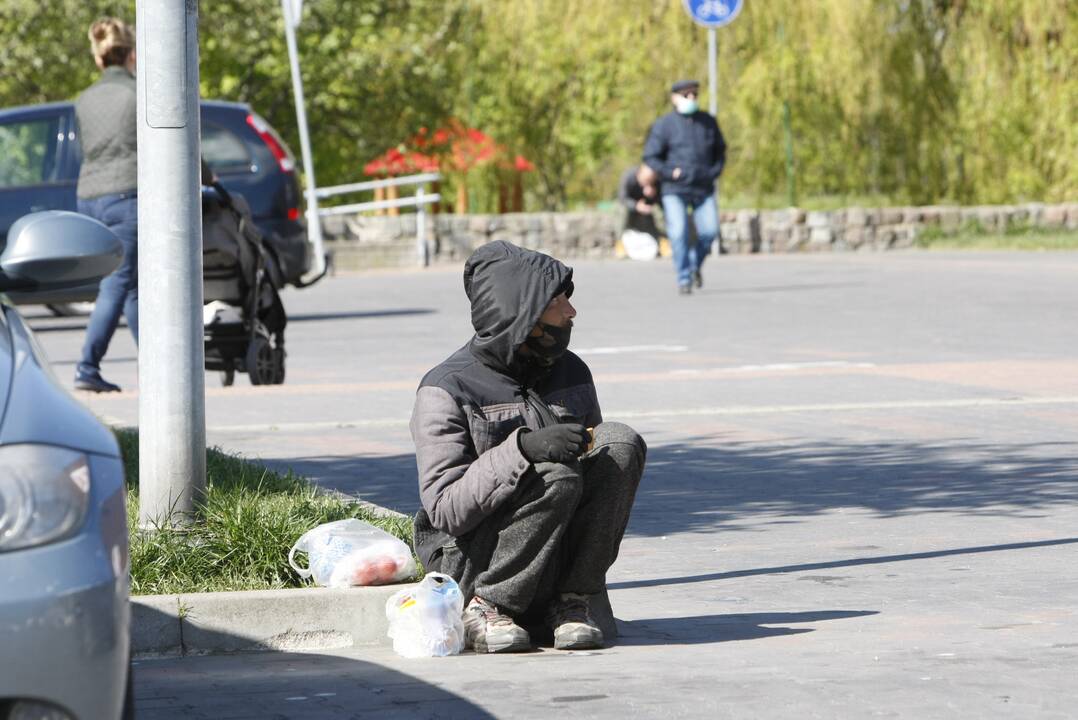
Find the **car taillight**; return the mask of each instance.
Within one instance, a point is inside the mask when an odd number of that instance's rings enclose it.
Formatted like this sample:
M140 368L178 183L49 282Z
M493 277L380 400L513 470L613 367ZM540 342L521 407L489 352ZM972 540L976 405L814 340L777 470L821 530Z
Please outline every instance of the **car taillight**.
M292 172L294 169L294 162L280 142L275 136L268 125L260 118L253 114L248 114L245 121L250 125L269 149L277 161L282 172Z
M287 210L287 219L290 221L295 221L299 219L300 213L298 208L294 207L289 207Z

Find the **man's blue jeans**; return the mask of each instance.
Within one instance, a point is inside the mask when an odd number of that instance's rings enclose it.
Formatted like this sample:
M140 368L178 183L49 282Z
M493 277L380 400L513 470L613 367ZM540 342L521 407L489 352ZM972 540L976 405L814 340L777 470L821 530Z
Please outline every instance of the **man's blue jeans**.
M663 194L662 201L667 235L670 241L679 286L689 285L695 272L699 271L717 235L719 227L717 205L713 194L691 200L674 194ZM697 241L694 246L689 247L688 217L690 205L697 236Z
M133 192L109 195L88 199L79 198L77 206L79 212L101 221L119 237L123 246L123 258L119 267L101 281L93 312L90 317L80 363L77 368L77 376L99 376L101 360L104 356L121 316L125 317L137 345L138 339L138 261L137 238L137 194Z

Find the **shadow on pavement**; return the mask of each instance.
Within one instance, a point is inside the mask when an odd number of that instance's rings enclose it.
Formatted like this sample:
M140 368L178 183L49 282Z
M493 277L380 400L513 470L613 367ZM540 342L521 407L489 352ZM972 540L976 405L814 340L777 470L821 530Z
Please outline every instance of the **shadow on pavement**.
M809 516L840 508L863 508L885 518L910 513L946 512L988 516L1033 517L1054 507L1078 504L1078 443L1037 443L1005 445L956 441L945 443L803 443L771 447L757 443L722 443L721 439L708 438L650 448L645 476L638 491L628 535L659 536L674 532L743 531L762 525L798 522ZM415 460L411 454L374 457L332 456L263 460L279 468L289 467L323 485L408 514L419 508Z
M39 322L37 317L32 321L28 321L28 323L35 334L58 332L66 332L85 331L88 323L88 318L73 321L69 320L61 322L47 322L43 324Z
M346 319L361 319L431 314L435 313L435 309L423 308L405 308L395 309L368 311L329 312L323 313L301 313L288 316L288 322L329 321Z
M117 358L109 357L107 362L110 364L126 364L137 363L137 357L118 357ZM58 366L75 366L79 364L80 360L71 359L73 360L68 360L52 361L50 364L55 367Z
M1072 544L1078 544L1078 538L1062 538L1062 539L959 548L895 555L855 558L825 562L748 569L697 575L608 583L608 589L622 589L723 580L760 575L807 572L809 571L927 559L960 555L1027 549Z
M650 448L646 473L638 492L629 533L657 537L670 532L753 529L752 520L760 524L792 522L837 508L863 508L885 518L910 513L949 512L988 516L1035 517L1041 510L1078 503L1078 443L1035 443L1002 445L957 440L942 444L907 442L879 443L829 443L809 442L771 447L758 443L728 443L711 438Z
M414 514L419 508L418 484L415 457L411 455L396 455L392 456L354 456L350 457L332 456L279 459L260 457L259 461L273 469L292 470L297 474L312 480L321 487L338 491L384 507L408 514Z
M133 667L136 716L141 719L176 720L191 718L274 718L375 716L381 718L490 718L494 717L463 697L395 669L353 657L315 652L260 652L207 656L197 654L183 657L135 658ZM215 631L213 640L219 646L243 647L250 645L250 639ZM153 627L155 610L143 610L146 628Z
M647 619L619 623L621 633L618 646L651 645L680 645L713 643L759 639L763 638L812 632L813 628L767 627L765 626L817 622L877 615L878 611L859 610L855 611L832 610L807 612L730 614L673 618Z

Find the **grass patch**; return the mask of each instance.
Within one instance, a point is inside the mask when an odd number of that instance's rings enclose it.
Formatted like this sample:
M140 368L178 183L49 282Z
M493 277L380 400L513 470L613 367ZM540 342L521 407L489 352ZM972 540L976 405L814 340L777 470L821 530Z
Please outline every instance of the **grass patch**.
M355 517L382 528L411 545L412 531L410 518L376 516L362 506L334 496L319 493L308 481L291 473L280 474L246 459L215 449L207 449L207 491L199 506L199 522L182 531L163 529L149 534L138 531L138 433L130 429L115 430L123 457L127 481L127 517L131 538L131 569L132 595L305 587L310 583L299 578L288 564L287 555L293 544L303 533L321 523Z
M1042 251L1078 250L1078 231L1018 225L1009 227L1002 231L992 231L985 228L975 219L962 225L958 230L947 232L938 227L927 227L917 238L918 247L936 250L1007 250Z

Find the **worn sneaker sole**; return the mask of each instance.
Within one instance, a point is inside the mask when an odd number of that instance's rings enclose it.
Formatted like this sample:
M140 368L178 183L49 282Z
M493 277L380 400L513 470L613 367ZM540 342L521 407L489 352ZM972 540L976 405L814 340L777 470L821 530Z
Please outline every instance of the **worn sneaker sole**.
M603 634L599 629L582 625L571 628L559 628L555 630L555 648L561 650L575 650L598 649L603 647Z
M503 636L492 638L476 638L472 644L474 651L478 653L502 653L523 652L531 649L531 639L525 632L523 636L519 634L507 634Z

